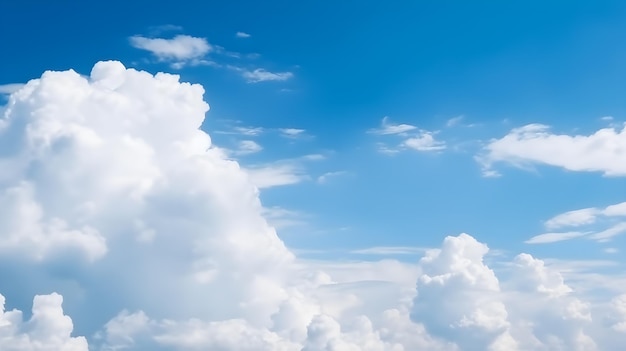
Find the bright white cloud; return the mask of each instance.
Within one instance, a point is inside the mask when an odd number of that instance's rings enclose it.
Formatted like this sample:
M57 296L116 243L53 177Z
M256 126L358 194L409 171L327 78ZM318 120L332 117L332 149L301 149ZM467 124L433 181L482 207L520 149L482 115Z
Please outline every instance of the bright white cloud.
M290 79L295 75L291 72L274 72L268 71L262 68L258 68L251 71L242 69L237 69L246 80L247 82L252 83L256 83L268 81L285 81Z
M437 151L445 149L446 147L444 142L438 141L435 139L433 133L429 132L422 132L420 135L406 139L402 144L406 147L418 151Z
M592 208L584 208L586 209L581 209L567 212L560 214L546 221L545 226L549 229L556 229L566 227L575 227L583 225L595 223L597 215L601 213L598 209Z
M486 170L490 170L495 163L503 162L518 166L529 164L541 164L564 168L571 171L590 172L601 172L608 176L626 176L626 129L623 125L621 130L614 128L607 128L601 129L590 135L580 135L552 134L548 126L539 124L531 124L511 130L504 138L492 140L485 148L485 153L479 157Z
M148 51L160 60L165 61L172 62L173 68L178 69L188 64L197 65L209 64L212 62L202 59L206 54L210 52L213 48L205 38L195 37L187 35L177 35L171 39L159 38L149 38L137 35L129 38L131 45L136 48Z
M15 351L87 351L86 339L72 336L73 323L90 323L91 350L222 350L345 351L482 350L620 350L621 299L609 307L585 301L559 274L529 255L521 255L509 265L511 275L499 274L485 263L488 247L467 234L446 238L440 250L430 250L416 265L387 260L372 262L327 262L298 260L286 247L263 216L267 213L259 198L258 183L268 186L305 176L294 169L274 170L324 158L317 154L277 164L255 176L212 145L209 135L199 129L208 109L201 86L179 82L179 76L159 73L155 75L126 68L120 62L99 62L87 77L72 71L46 73L12 95L0 121L0 194L4 194L0 219L0 246L13 248L16 254L3 253L1 258L29 279L0 281L0 289L18 297L29 291L62 291L74 322L62 312L60 295L35 296L32 319L24 323L19 312L4 312L0 316L0 349ZM608 326L597 311L616 314ZM47 261L43 263L21 252L38 253Z
M238 38L247 38L251 37L251 35L247 33L239 31L240 32L236 32L235 36Z
M62 307L63 297L54 293L49 295L39 295L34 297L32 309L32 316L29 321L23 321L22 312L18 310L5 311L5 297L0 294L0 349L10 351L88 351L88 344L85 337L72 337L73 325L71 318L65 315Z
M417 130L417 127L409 124L397 124L391 123L389 118L390 117L386 116L382 119L380 128L370 129L369 133L381 135L385 135L402 134L412 131Z
M419 263L423 273L419 278L417 284L417 293L411 315L414 320L424 320L428 331L442 338L450 338L464 349L467 344L477 350L502 349L497 346L502 338L508 338L510 324L506 307L499 295L500 291L499 282L493 271L483 263L483 257L488 251L487 246L478 242L470 235L462 234L457 237L446 237L441 249L428 251ZM514 342L507 346L511 350L517 349Z
M274 164L247 168L247 171L253 184L255 184L260 189L299 183L309 178L300 165L292 163L283 163L281 164Z

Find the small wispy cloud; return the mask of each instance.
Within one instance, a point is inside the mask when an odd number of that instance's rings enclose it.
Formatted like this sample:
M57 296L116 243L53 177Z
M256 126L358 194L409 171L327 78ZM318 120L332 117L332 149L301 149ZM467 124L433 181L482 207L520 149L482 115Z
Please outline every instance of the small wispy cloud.
M392 148L385 143L377 142L377 150L382 153L391 155L407 149L423 152L441 151L447 148L445 142L437 140L435 137L436 132L427 131L410 124L399 124L391 123L387 116L382 119L380 127L368 130L368 133L384 136L399 136L405 139L397 146Z
M237 31L239 32L236 32L235 36L238 38L247 38L251 37L251 35L245 32Z
M245 135L251 136L255 136L259 135L265 131L262 127L235 127L234 130L239 133Z
M333 172L329 172L325 173L317 178L317 182L320 184L324 184L329 182L331 179L347 175L349 173L346 171L335 171Z
M225 130L227 131L221 130L216 131L213 133L219 134L223 134L240 135L252 137L257 136L265 132L265 129L261 127L247 127L237 126L232 128L232 130Z
M247 172L253 184L261 189L295 184L299 183L310 178L305 172L300 165L293 163L276 163L272 164L259 166L254 166L246 169Z
M530 239L525 243L536 243L540 244L545 243L568 240L584 236L592 240L600 242L608 242L614 237L626 233L626 222L622 220L626 215L626 202L622 202L602 208L596 207L585 208L564 212L553 217L544 222L544 226L550 230L556 230L566 228L574 228L578 230L563 232L552 232L545 234L541 234ZM584 228L586 231L580 231L579 228Z
M274 72L268 71L262 68L258 68L251 71L238 68L239 73L245 78L248 83L257 83L269 81L285 81L290 79L294 76L292 72Z
M452 127L458 125L464 118L463 114L459 116L451 118L446 122L446 126L448 127Z
M574 232L552 233L546 233L535 236L524 242L530 244L542 244L558 242L572 239L581 237L586 235L590 233L573 231Z
M307 172L305 167L307 162L325 160L324 156L320 154L310 154L299 157L290 159L286 159L264 164L250 166L245 169L251 180L257 187L261 189L295 184L313 179Z
M243 140L238 143L238 147L235 151L236 156L237 155L247 155L257 153L263 150L262 146L256 142L252 140Z
M294 139L298 138L303 136L306 131L305 129L289 128L279 128L279 133L284 137Z
M388 116L385 116L382 120L380 128L374 128L369 130L368 132L373 134L384 135L403 134L417 129L417 127L409 124L396 124L390 123L390 120Z
M26 85L22 83L12 83L10 84L0 84L0 94L8 95L14 93Z

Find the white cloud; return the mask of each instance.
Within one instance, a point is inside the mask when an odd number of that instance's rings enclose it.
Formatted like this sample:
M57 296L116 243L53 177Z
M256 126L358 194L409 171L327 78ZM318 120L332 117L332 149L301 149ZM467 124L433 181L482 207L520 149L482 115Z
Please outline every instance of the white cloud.
M256 83L268 81L285 81L290 79L294 76L292 72L271 72L266 70L262 68L258 68L251 71L238 68L239 69L235 69L240 72L242 76L246 79L248 83Z
M258 136L265 132L264 128L260 127L242 127L238 126L231 129L233 130L227 131L216 131L213 133L220 134L227 134L242 135L251 137Z
M243 140L238 143L238 147L236 151L235 149L235 154L240 155L247 155L255 153L257 153L263 150L263 147L256 142L252 140Z
M238 38L247 38L251 37L251 35L247 33L239 31L240 32L236 32L235 36Z
M445 149L446 147L444 142L438 141L435 139L432 132L422 132L420 135L406 139L402 144L406 147L418 151L437 151Z
M586 232L582 232L572 231L574 232L550 233L546 233L535 236L524 242L530 244L542 244L558 242L572 239L584 236L590 233Z
M320 184L324 184L330 181L330 179L339 177L344 176L348 174L348 172L344 171L336 171L332 172L329 172L325 173L317 178L317 182Z
M11 84L0 84L0 94L4 94L9 95L17 91L26 85L22 83L13 83Z
M614 237L621 234L626 233L626 222L621 222L614 225L602 231L592 234L590 238L601 242L605 242L609 241Z
M22 317L22 312L18 310L5 311L5 297L0 294L0 349L10 351L88 351L88 344L85 337L72 337L73 325L71 318L64 315L62 306L63 300L62 296L54 293L49 295L39 295L34 297L32 309L32 316L29 321L23 322Z
M601 172L607 176L626 176L626 128L622 127L622 129L608 128L601 129L590 135L577 135L555 134L551 133L548 126L537 124L531 124L511 130L504 138L492 140L485 148L485 153L479 157L486 170L491 170L493 165L500 162L509 163L516 166L522 166L528 164L541 164L564 168L571 171L588 172Z
M464 118L463 114L459 116L451 118L446 122L446 126L448 127L452 127L458 125Z
M499 281L492 270L483 263L483 257L488 251L487 246L478 242L470 235L462 234L457 237L447 237L444 241L442 249L428 251L420 263L423 272L417 283L417 295L414 301L412 316L413 320L424 320L427 330L437 336L451 339L464 349L486 350L491 349L495 350L500 338L508 338L510 325L506 306L499 295L500 291ZM515 343L512 344L508 351L517 349Z
M261 166L248 167L246 170L253 184L255 184L259 189L288 185L296 184L308 179L310 178L304 171L300 165L292 163L280 163Z
M626 232L626 222L614 222L621 217L626 217L626 202L614 204L604 208L592 207L569 211L557 215L547 220L544 224L547 229L575 228L580 227L587 227L588 230L584 232L579 231L559 232L554 232L536 236L528 240L527 243L547 243L572 239L584 236L597 241L602 242L610 241L613 237ZM591 226L595 228L588 228Z
M300 137L305 133L305 129L287 128L280 128L279 131L283 137L295 139Z
M390 117L386 116L382 119L380 128L370 129L369 133L381 135L406 134L405 133L416 130L418 127L408 124L397 124L391 123L389 118Z
M149 38L137 35L129 38L131 45L136 48L148 51L161 61L171 62L174 69L179 69L186 65L210 65L212 61L204 60L203 57L214 49L205 38L195 37L187 35L177 35L171 39L159 38Z
M159 73L155 75L126 68L119 62L99 62L88 77L72 71L46 73L12 95L0 122L0 191L4 195L0 220L0 245L20 249L13 255L2 253L3 273L14 272L25 279L1 279L0 288L6 296L32 295L32 291L60 291L65 297L65 309L72 312L73 323L61 310L61 295L36 296L31 319L23 323L20 312L3 312L0 316L0 349L15 351L87 351L86 339L72 336L73 324L90 336L91 350L242 350L367 350L371 351L454 350L621 350L620 318L621 300L611 306L579 297L560 274L530 255L522 255L509 265L510 275L498 273L484 262L489 248L467 234L446 238L440 250L430 250L416 265L389 260L370 262L306 261L293 256L264 217L265 210L251 174L213 145L209 135L199 129L208 109L201 86L179 82L179 76ZM293 170L265 172L265 186L288 174L304 175ZM271 165L278 168L324 158L319 155L312 155ZM34 258L20 252L44 252L45 264ZM103 237L107 251L94 250L96 239ZM609 324L602 322L609 312L616 314ZM69 251L93 258L89 263Z
M545 226L549 229L556 229L566 227L575 227L583 225L595 223L597 215L601 213L598 209L594 208L586 208L577 210L565 212L554 217L545 222Z
M403 137L404 141L397 147L393 148L381 143L378 143L378 151L387 154L394 154L402 150L409 149L423 152L444 150L446 147L445 143L434 139L435 132L432 132L419 129L415 126L407 124L394 124L390 122L388 117L384 117L381 123L381 128L371 129L367 133L382 135L397 135Z

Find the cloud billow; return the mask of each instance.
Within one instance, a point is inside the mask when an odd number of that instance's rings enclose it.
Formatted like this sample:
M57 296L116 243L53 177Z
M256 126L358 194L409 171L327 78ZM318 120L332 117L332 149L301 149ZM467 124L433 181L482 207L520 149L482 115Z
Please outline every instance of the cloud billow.
M529 255L521 255L508 265L514 274L501 276L484 262L488 247L467 234L445 238L441 249L431 250L419 262L409 264L388 260L364 263L329 262L324 265L294 256L266 220L253 175L212 144L209 134L199 129L209 108L200 85L180 82L177 75L129 70L117 61L98 62L87 77L72 71L48 72L11 94L0 121L0 256L27 279L0 279L1 298L39 291L33 301L32 317L25 319L17 308L0 313L0 349L16 351L82 351L89 350L277 350L281 351L360 350L368 351L461 350L619 350L625 317L623 297L616 297L610 306L595 305L576 295L558 272ZM605 312L612 318L606 327L599 322ZM249 142L246 151L259 149Z

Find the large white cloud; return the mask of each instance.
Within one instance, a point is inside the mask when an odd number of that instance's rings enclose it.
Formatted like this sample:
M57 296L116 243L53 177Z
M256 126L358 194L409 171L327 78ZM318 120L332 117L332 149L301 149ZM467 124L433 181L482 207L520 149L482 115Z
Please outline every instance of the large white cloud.
M519 166L530 164L541 164L559 167L572 171L591 172L601 172L608 176L626 176L626 126L621 129L607 128L601 129L590 135L572 135L551 133L549 126L538 124L530 124L512 130L504 137L492 140L485 148L485 154L479 158L486 168L487 175L492 173L491 166L499 162L504 162Z
M73 323L69 316L64 315L62 306L63 298L57 294L45 295L35 296L32 308L32 317L27 321L23 321L22 311L17 310L5 311L5 297L0 294L0 349L8 351L88 351L87 340L83 337L72 337Z
M201 86L180 82L178 76L160 73L155 75L126 68L119 62L99 62L87 77L72 71L47 72L10 95L0 123L0 292L16 304L24 304L23 296L36 296L31 319L24 323L19 312L4 312L0 319L0 349L14 351L49 350L76 351L88 349L86 338L72 336L72 332L88 337L91 350L265 350L306 351L339 350L394 351L437 350L616 350L624 316L620 299L611 306L597 306L576 295L560 275L529 255L521 255L509 264L511 276L500 276L483 261L489 248L467 234L446 238L441 249L430 251L419 263L407 264L392 260L373 262L314 262L295 258L265 220L254 177L212 144L208 134L199 129L208 109ZM593 311L611 312L614 324L602 326ZM63 314L60 294L65 296L64 308L73 320Z

